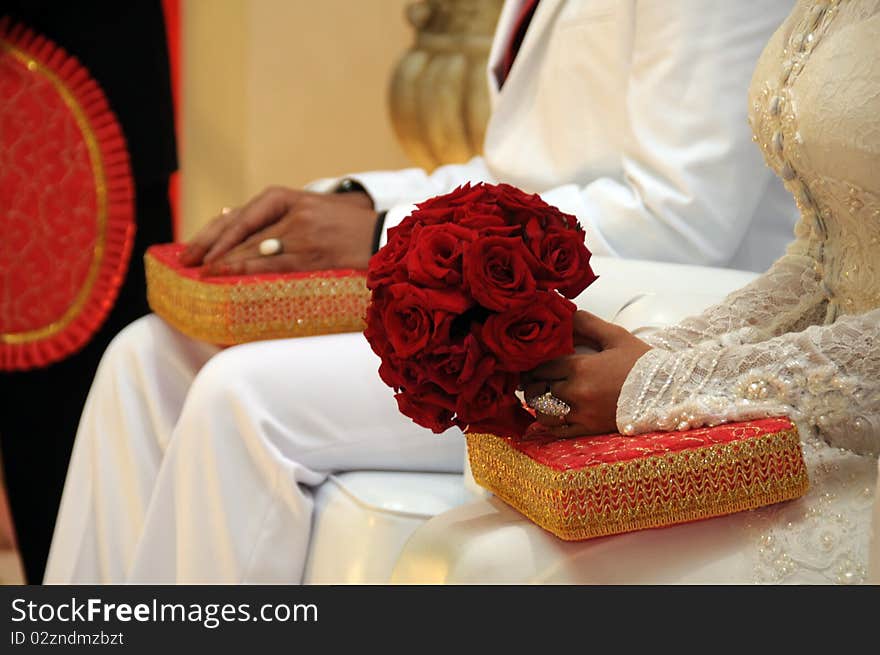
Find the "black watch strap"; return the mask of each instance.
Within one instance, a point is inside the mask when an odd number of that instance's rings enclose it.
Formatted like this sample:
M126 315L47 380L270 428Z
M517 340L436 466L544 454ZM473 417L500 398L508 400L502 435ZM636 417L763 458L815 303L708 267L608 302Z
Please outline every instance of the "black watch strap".
M373 255L379 250L385 218L387 211L382 211L377 213L373 236L372 249L371 251ZM362 192L369 195L364 187L356 181L349 178L344 178L333 191L333 193L339 193Z
M333 193L341 193L360 192L367 193L365 188L358 182L349 178L344 178L333 191Z
M380 248L381 236L384 228L385 218L387 214L387 211L382 211L377 213L374 231L372 247L372 252L373 254L377 253Z

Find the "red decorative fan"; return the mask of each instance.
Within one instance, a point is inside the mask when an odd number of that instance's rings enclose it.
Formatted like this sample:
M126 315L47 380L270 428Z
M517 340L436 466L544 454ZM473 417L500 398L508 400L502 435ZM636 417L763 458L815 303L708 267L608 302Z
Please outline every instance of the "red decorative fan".
M101 89L77 60L45 38L5 18L0 21L0 241L0 370L20 370L49 365L83 348L103 322L112 307L127 269L134 236L134 188L123 133Z

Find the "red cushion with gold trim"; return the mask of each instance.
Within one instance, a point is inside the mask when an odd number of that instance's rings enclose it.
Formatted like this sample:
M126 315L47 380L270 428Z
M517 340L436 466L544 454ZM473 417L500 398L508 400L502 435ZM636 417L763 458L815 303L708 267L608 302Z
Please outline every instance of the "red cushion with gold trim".
M78 62L46 39L5 19L0 20L0 236L0 370L20 370L52 364L83 347L103 322L114 303L128 265L134 234L134 194L127 150L121 130L101 89Z
M504 438L488 434L467 434L469 459L475 480L541 526L564 540L577 540L715 517L796 498L807 492L808 480L796 427L786 418L774 418L675 432L656 432L637 436L609 435L563 439L541 438L529 440Z
M178 260L184 246L178 244L164 244L149 248L145 257L145 264L149 304L153 311L186 335L201 341L222 345L230 345L265 339L297 337L344 332L362 331L369 294L364 271L343 270L238 276L221 276L203 277L201 267L183 267Z

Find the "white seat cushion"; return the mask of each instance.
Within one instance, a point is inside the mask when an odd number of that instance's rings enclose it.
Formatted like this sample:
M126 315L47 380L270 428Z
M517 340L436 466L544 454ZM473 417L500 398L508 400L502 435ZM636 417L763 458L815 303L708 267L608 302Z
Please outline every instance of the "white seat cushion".
M577 542L566 542L547 532L495 497L464 504L432 519L416 530L404 547L392 574L391 582L397 584L716 584L742 582L743 571L748 569L746 542L748 537L742 514L666 528L647 530Z
M459 474L359 471L334 475L316 490L311 542L304 578L305 584L381 584L387 582L403 545L412 533L427 520L471 499Z

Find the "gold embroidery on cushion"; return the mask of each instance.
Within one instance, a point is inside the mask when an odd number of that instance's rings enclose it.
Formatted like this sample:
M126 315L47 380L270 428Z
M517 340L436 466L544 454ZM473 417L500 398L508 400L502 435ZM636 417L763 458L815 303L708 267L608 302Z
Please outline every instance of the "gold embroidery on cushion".
M602 464L576 470L559 471L539 463L511 446L507 440L491 434L467 434L470 464L475 480L543 528L565 540L580 540L648 528L661 527L743 511L800 497L807 491L809 484L796 427L792 429L748 439L621 462Z
M316 274L312 277L251 283L215 284L181 276L148 253L145 260L149 304L153 311L183 333L198 340L221 345L231 345L266 339L311 336L334 333L362 331L369 295L363 273L334 277Z

